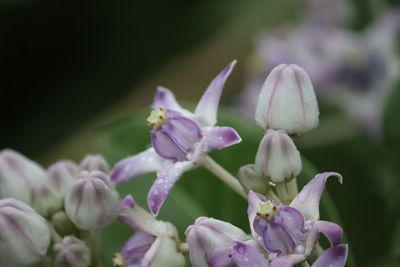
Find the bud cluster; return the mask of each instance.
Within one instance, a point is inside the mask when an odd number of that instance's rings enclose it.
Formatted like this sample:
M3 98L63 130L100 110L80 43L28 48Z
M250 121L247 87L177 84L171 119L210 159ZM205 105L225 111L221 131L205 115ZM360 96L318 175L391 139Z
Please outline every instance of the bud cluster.
M244 187L248 190L252 190L263 194L268 189L268 185L276 185L279 197L286 202L293 198L297 192L295 181L290 182L300 174L302 167L300 154L293 141L289 135L299 135L318 126L318 118L319 114L317 101L311 81L308 75L303 69L298 66L293 64L289 65L281 64L271 71L262 88L259 96L255 118L257 124L263 128L266 132L260 143L256 156L254 164L243 166L239 172L239 179ZM294 190L289 190L289 187L294 187Z
M79 165L70 160L61 160L49 166L46 170L40 165L17 152L9 149L5 149L0 152L0 225L2 229L0 236L0 265L24 266L51 261L54 266L80 266L84 267L90 265L90 250L87 246L85 239L89 235L87 231L106 227L116 216L116 209L118 201L118 194L108 175L109 167L104 158L99 155L87 155Z

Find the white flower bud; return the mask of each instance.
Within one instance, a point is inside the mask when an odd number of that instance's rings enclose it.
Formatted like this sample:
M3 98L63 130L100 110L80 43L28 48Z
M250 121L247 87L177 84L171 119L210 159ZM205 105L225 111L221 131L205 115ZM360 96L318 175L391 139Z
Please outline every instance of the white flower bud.
M104 227L111 223L116 216L116 211L119 199L117 191L113 187L108 175L100 171L82 171L65 198L65 206L67 214L71 220L78 228L86 230L99 229Z
M289 136L283 130L268 130L266 134L261 141L258 150L255 161L256 168L268 179L274 183L278 183L290 180L295 177L300 173L302 166L300 155L295 145Z
M319 110L317 101L313 86L309 77L305 70L294 64L289 65L281 64L272 70L265 82L260 93L257 105L255 119L257 123L264 129L283 129L289 134L300 134L314 128L318 125Z
M238 178L243 187L248 191L251 190L258 193L265 195L268 191L269 187L268 181L257 168L255 168L254 164L249 164L242 166L239 170L238 174Z
M110 171L109 165L108 164L104 157L100 155L93 155L89 154L84 157L85 158L81 161L80 166L81 170L85 170L90 171L98 170L103 172L105 173L109 173Z
M48 181L46 171L38 164L15 151L9 149L0 151L0 198L11 197L18 199L30 205L42 215L47 216L62 208L62 197L51 186Z
M48 167L47 172L50 183L62 196L65 196L66 194L72 186L73 183L77 178L79 174L79 167L74 162L67 160L61 160Z
M66 236L59 242L53 246L53 250L55 254L55 257L53 267L86 267L90 265L90 251L86 244L81 240L73 236Z
M0 199L0 263L8 263L4 266L23 266L29 266L42 260L43 256L45 255L50 244L50 233L48 225L45 219L42 217L34 210L26 204L18 200L10 198Z

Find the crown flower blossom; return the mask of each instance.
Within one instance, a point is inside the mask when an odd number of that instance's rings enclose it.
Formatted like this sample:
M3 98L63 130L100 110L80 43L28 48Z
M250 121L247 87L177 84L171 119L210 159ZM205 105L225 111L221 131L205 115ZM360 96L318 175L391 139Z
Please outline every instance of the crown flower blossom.
M152 147L143 152L118 162L112 171L111 176L112 181L117 184L146 173L157 172L157 178L148 194L148 205L152 213L156 215L176 182L184 172L196 167L203 156L214 150L221 149L241 142L241 138L233 128L215 126L219 102L225 82L237 61L233 61L219 74L213 80L201 98L193 113L181 107L176 100L172 92L165 88L159 86L152 105L153 110L148 119L148 125L152 128L150 133L152 143Z
M125 266L123 267L140 266L146 267L153 266L157 266L174 267L185 266L185 259L179 248L180 243L177 230L171 223L157 220L155 218L136 203L131 195L127 195L120 203L118 209L118 219L133 230L135 231L135 234L129 238L114 258L114 267Z
M334 223L326 221L319 220L319 202L325 186L327 179L332 176L336 176L341 183L342 179L339 173L327 172L318 174L308 183L289 205L271 202L261 195L250 191L248 197L249 204L248 213L252 234L255 239L260 239L264 248L268 253L268 258L274 263L279 262L288 264L282 266L290 266L305 260L317 243L320 232L329 240L331 247L321 254L320 259L315 262L313 266L328 266L333 263L333 266L344 266L347 255L347 246L340 244L343 234L341 227Z

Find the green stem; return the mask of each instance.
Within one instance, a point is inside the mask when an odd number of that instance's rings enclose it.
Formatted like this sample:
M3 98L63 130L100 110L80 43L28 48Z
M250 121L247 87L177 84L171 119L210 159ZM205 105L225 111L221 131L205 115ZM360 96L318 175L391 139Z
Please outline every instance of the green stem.
M287 191L286 184L284 183L278 183L276 184L276 188L278 195L278 196L282 202L287 204L289 201L289 196Z
M100 266L99 257L100 241L100 237L99 233L101 233L97 230L90 230L88 233L88 235L87 242L91 252L91 266L98 267L96 266Z
M297 179L295 178L294 178L287 183L287 187L289 198L288 202L289 201L290 202L295 198L298 193Z
M210 157L206 156L199 163L212 173L231 188L232 189L244 198L247 198L245 191L242 186L236 178L220 165Z

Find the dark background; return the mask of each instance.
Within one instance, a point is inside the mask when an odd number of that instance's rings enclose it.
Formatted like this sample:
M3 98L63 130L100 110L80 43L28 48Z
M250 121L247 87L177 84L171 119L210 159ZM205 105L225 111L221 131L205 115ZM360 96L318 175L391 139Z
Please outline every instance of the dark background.
M1 116L0 147L11 147L33 157L37 156L84 125L99 112L121 97L129 90L134 90L132 85L144 79L159 65L206 40L211 35L239 17L248 9L255 8L261 1L194 0L146 1L63 1L28 0L10 1L1 0L0 5L0 60ZM353 23L355 28L360 29L369 21L372 12L363 0L353 0L359 19Z

